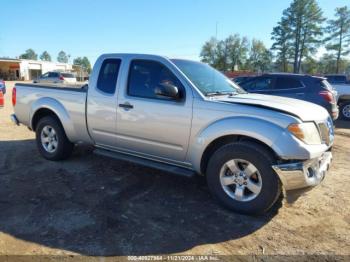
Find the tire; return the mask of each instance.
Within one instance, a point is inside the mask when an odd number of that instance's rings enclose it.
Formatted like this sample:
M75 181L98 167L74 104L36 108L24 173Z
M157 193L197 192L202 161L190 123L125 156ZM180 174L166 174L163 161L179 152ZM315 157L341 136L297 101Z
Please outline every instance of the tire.
M63 160L68 158L71 154L73 150L74 144L69 141L62 126L60 122L56 117L50 116L46 116L39 120L36 129L36 140L38 149L41 155L46 159L53 161ZM50 142L52 145L52 147L48 146ZM51 142L46 141L51 139Z
M247 141L242 141L228 144L218 149L212 156L209 161L206 174L207 181L210 192L218 199L220 203L231 210L242 214L255 215L261 214L266 212L275 204L281 193L281 183L277 175L271 167L276 161L275 157L263 146L253 142ZM231 184L225 187L222 183L222 177L229 179L235 179L234 175L230 174L239 174L237 177L239 183ZM232 167L232 159L238 168L236 172L231 172ZM237 199L236 191L244 194L238 194L241 199ZM252 176L244 175L245 171L252 174ZM247 169L256 170L255 174ZM239 181L241 175L245 178ZM248 165L253 168L247 168ZM227 172L230 173L227 178ZM226 167L231 165L231 168ZM254 189L252 192L250 188ZM223 172L227 168L227 171ZM254 193L254 191L259 193Z
M340 113L341 119L346 120L350 120L350 102L346 102L340 105Z

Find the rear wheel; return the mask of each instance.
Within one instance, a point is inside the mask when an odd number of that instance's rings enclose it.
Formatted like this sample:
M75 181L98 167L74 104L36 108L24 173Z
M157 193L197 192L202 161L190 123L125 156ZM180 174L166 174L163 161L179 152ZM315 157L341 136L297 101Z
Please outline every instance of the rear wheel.
M247 214L260 214L265 212L271 208L281 194L281 184L277 175L271 167L275 161L274 156L261 145L251 142L238 142L223 146L214 153L209 162L206 175L209 188L211 192L223 205L236 212Z
M36 140L39 151L43 157L49 160L62 160L67 158L71 155L74 145L74 144L69 141L61 124L58 119L52 116L46 116L39 120L36 130Z
M342 104L341 103L340 110L341 118L345 120L350 120L350 102L346 102Z

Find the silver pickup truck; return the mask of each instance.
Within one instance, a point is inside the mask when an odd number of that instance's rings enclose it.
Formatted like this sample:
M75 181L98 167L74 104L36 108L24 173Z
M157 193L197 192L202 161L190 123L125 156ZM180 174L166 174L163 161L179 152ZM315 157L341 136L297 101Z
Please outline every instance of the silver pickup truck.
M11 119L17 124L21 123L36 132L36 140L39 151L43 157L49 160L61 160L69 157L75 144L82 142L96 146L95 153L136 163L187 176L198 174L206 176L210 191L225 206L237 212L249 214L256 214L265 212L274 204L282 192L287 193L297 189L314 187L323 180L332 160L331 148L334 138L333 123L327 111L319 106L310 103L292 99L247 93L219 72L205 64L188 60L170 59L160 56L128 54L105 54L96 61L88 86L73 88L52 85L30 84L16 84L13 93L14 114Z

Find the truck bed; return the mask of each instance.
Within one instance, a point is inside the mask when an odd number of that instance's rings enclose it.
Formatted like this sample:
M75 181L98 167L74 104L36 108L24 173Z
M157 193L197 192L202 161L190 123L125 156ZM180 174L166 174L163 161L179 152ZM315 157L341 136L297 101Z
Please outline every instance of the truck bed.
M72 85L64 84L54 84L46 83L48 84L38 83L18 83L20 84L16 84L16 86L20 85L21 86L32 87L37 88L52 89L69 91L80 92L87 92L87 89L88 85L86 84L76 84Z
M26 125L32 129L34 129L32 121L31 121L38 110L43 108L53 111L61 120L62 124L66 130L66 134L70 141L74 142L85 141L90 141L90 136L88 135L86 123L86 107L87 85L72 85L52 84L18 83L15 85L16 89L16 115L20 123Z

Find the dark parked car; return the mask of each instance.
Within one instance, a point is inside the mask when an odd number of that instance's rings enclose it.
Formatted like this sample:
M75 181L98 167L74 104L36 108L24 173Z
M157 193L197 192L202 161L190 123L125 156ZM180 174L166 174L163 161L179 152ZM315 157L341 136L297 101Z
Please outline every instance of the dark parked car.
M307 75L295 74L287 74L278 73L274 74L267 74L250 79L241 83L240 86L249 92L273 95L294 98L303 100L317 104L323 107L327 110L334 120L338 118L339 111L336 100L336 93L326 79L326 78Z
M6 94L6 88L5 81L1 79L0 80L0 92L1 90L3 94Z

